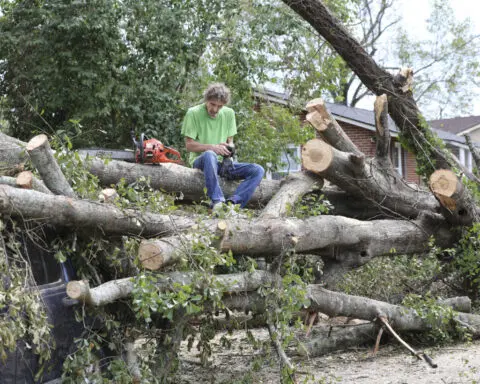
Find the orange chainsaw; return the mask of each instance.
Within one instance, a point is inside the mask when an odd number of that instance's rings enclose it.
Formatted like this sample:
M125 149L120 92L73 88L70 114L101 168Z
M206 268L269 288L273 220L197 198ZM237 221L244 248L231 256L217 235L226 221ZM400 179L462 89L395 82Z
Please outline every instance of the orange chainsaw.
M137 140L133 131L131 132L132 140L136 149L135 156L135 160L137 163L148 164L171 163L184 164L178 151L162 144L162 142L156 139L150 139L143 133L140 134L139 140Z

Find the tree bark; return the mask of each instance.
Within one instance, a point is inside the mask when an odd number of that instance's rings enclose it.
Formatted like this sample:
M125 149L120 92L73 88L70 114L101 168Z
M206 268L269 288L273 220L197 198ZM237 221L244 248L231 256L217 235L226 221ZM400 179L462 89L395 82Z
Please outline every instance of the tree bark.
M26 147L28 153L33 163L39 172L45 184L51 192L57 195L63 195L69 197L75 197L76 195L66 179L54 157L46 135L42 134L37 136L36 136L30 140Z
M453 171L449 170L437 170L430 176L429 185L431 190L443 208L442 212L448 222L454 225L469 225L476 217L480 217L480 208L470 200L470 196L465 187Z
M258 219L263 219L279 217L284 217L294 209L296 203L307 193L315 189L321 189L323 185L323 180L313 175L309 175L305 173L290 174L286 179L282 180L280 186L280 190L275 194L262 211Z
M144 165L113 160L106 162L98 158L87 158L86 162L86 166L89 171L97 177L103 186L108 187L119 182L123 178L129 184L135 182L142 177L148 178L151 188L162 190L168 193L176 193L186 200L195 201L200 201L205 199L204 189L205 185L204 177L202 171L171 163L167 163L155 165ZM265 205L279 189L280 182L275 180L262 180L248 205L256 207ZM221 179L221 186L226 196L232 195L238 185L238 182L232 181L228 181Z
M307 104L306 109L308 113L306 119L315 129L317 134L317 138L321 138L340 151L352 153L362 156L364 156L358 148L345 133L333 116L329 113L323 100L319 98L312 100Z
M98 230L113 235L123 235L152 236L171 235L177 231L184 231L195 225L195 220L189 217L171 216L128 210L123 211L109 204L80 200L58 195L47 195L36 191L14 188L4 185L0 185L0 212L21 219L31 219L57 226L94 231Z
M274 256L282 253L286 247L293 247L298 253L316 253L342 260L353 265L360 265L375 256L389 254L393 248L399 253L413 253L427 250L429 237L433 234L437 235L441 244L448 244L452 239L452 235L435 216L422 218L413 222L394 220L380 220L365 222L338 216L318 216L305 219L286 218L258 220L236 219L229 219L221 245L222 252L230 250L235 253L263 256L267 255ZM190 229L196 225L196 217L165 215L129 210L123 211L111 205L68 198L64 196L48 195L34 191L14 188L0 184L0 212L24 219L31 219L65 227L95 230L99 229L105 233L121 235L137 235L145 237L171 236ZM215 233L219 219L207 219L203 221L206 229ZM292 238L296 238L294 247L291 243Z
M102 306L118 300L130 297L134 287L134 278L126 278L107 282L91 289L87 281L72 281L67 284L66 292L70 298L92 306ZM225 275L216 275L212 278L216 283L223 287L223 294L232 294L253 291L265 284L271 283L276 277L268 272L262 271L256 271L251 273L240 273ZM192 285L198 289L203 289L204 282L198 280L198 276L193 273L183 272L173 272L158 276L156 285L159 290L164 291L174 289L174 284L187 285Z
M17 173L23 171L23 165L28 159L27 153L25 149L26 143L11 137L1 132L0 133L0 175L13 176Z
M353 154L339 151L328 144L318 139L312 139L303 147L302 158L302 163L305 169L315 173L336 185L350 195L359 197L373 202L387 215L408 218L416 218L422 211L439 212L440 206L430 192L407 184L392 168L385 170L384 159L379 162L372 159L365 159Z
M31 189L47 194L53 194L45 185L42 181L37 179L30 171L23 171L17 175L16 180L16 185L21 188Z

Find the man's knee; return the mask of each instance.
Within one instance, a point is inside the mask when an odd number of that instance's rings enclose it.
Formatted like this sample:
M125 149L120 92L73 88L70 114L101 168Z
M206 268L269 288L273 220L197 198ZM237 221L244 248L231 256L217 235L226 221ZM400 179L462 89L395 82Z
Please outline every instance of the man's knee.
M205 151L203 154L204 157L209 157L217 159L217 154L212 150L207 150L209 151Z
M265 173L264 168L260 165L256 164L252 164L256 167L254 169L255 175L256 177L262 179Z
M211 151L207 151L203 152L202 157L203 169L210 168L216 169L218 166L217 154L215 152Z

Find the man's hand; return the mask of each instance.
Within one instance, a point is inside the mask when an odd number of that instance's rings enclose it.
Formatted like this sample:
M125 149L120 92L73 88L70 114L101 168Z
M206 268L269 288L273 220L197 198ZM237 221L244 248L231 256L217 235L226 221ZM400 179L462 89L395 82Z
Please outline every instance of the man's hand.
M212 146L211 150L215 152L217 155L228 156L231 154L227 147L230 144L226 143L219 143L221 144L212 145Z

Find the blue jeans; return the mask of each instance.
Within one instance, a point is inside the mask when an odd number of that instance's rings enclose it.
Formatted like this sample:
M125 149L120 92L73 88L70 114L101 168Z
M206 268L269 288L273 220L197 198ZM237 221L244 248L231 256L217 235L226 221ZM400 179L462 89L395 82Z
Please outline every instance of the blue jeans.
M241 208L244 208L252 196L255 190L262 180L264 173L264 169L260 165L247 163L234 163L234 168L230 173L230 178L236 180L245 179L238 187L235 192L228 200L236 204L240 204ZM220 162L218 162L217 155L212 151L206 151L193 161L193 168L202 170L204 174L207 193L213 204L220 202L225 202L224 194L219 185L219 177L218 173L220 166Z

